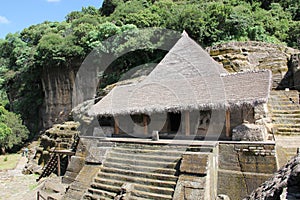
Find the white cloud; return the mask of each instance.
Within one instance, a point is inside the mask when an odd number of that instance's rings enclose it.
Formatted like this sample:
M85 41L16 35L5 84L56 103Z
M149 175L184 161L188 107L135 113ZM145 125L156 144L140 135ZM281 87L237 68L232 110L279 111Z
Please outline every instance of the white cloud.
M47 2L60 2L62 0L47 0Z
M0 16L0 24L7 24L11 22L6 18L7 17L2 16Z

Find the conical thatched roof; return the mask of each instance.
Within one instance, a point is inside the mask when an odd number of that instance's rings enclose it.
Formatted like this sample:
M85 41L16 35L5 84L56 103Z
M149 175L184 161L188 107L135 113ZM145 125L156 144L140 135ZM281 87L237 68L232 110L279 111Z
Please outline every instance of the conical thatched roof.
M178 41L165 57L148 76L140 83L115 87L111 92L95 105L92 108L89 113L92 115L116 115L140 113L147 113L171 111L176 112L184 110L188 110L205 109L238 106L245 104L249 104L253 105L266 102L268 98L271 80L271 71L265 71L250 72L229 74L215 61L210 57L208 53L204 50L184 32Z

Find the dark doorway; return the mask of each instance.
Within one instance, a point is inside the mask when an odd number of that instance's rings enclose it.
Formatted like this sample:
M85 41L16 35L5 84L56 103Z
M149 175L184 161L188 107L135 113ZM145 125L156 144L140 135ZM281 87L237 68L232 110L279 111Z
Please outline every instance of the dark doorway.
M178 132L181 122L181 113L168 113L169 117L170 127L170 132Z

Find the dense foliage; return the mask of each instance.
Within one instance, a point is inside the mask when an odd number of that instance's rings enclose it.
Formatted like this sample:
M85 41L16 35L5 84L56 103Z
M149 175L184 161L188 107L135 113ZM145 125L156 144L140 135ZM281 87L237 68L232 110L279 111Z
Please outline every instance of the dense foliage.
M187 30L188 34L203 46L207 46L226 41L242 41L253 40L276 43L282 43L295 48L299 48L300 28L300 0L172 0L105 0L102 8L98 9L93 7L84 8L80 11L75 11L68 14L63 22L46 22L28 27L18 33L7 35L5 39L0 40L0 97L5 100L6 109L20 114L31 131L37 131L39 122L39 111L43 103L43 88L40 77L43 69L54 67L71 67L74 60L81 61L96 47L105 48L103 41L112 36L128 30L136 30L147 27L159 27L179 31ZM109 71L103 75L107 80L105 84L111 83L119 79L122 73L136 65L159 61L166 52L154 51L155 46L145 45L143 40L129 40L110 45L115 53L120 52L123 48L145 46L142 50L137 50L121 57L113 63ZM9 121L0 121L0 137L5 138L15 133L9 125ZM9 103L4 99L7 91ZM19 122L20 118L16 116L15 121ZM148 38L154 37L153 33ZM11 147L8 143L6 146Z
M29 132L27 128L23 125L20 116L8 111L2 106L0 106L0 143L1 153L5 153L7 149L8 150L11 150L18 149L28 137L29 136Z

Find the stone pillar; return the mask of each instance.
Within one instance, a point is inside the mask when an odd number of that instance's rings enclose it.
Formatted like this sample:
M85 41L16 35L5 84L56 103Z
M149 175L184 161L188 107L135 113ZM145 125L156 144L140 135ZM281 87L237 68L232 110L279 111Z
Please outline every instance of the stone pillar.
M189 111L185 111L185 135L188 136L190 135L190 112Z

